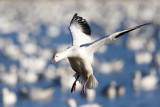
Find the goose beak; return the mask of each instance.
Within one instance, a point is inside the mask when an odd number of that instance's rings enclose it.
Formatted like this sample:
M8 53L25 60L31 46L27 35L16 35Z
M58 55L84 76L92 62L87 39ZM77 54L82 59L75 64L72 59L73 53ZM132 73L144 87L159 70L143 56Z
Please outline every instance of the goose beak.
M55 61L54 57L51 62L52 65Z

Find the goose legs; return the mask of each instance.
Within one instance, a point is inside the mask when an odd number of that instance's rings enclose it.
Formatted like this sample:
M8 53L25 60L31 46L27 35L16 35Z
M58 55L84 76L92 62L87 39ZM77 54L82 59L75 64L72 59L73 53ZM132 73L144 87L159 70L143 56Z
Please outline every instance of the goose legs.
M71 93L76 90L76 83L80 75L77 75L77 77L73 84L71 89ZM89 79L88 77L87 77L82 89L81 94L81 95L85 93L85 91L86 85Z
M89 79L88 77L87 77L82 89L81 94L81 95L85 93L85 88L87 83Z
M73 84L71 89L71 93L76 90L76 83L80 75L77 75L77 77Z

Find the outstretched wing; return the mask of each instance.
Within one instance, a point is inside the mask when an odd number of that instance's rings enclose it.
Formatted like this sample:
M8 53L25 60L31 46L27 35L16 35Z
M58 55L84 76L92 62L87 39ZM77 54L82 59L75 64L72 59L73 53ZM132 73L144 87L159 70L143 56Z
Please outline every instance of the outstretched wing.
M88 47L87 47L89 52L91 53L95 53L98 49L104 45L108 44L114 41L119 37L129 32L141 27L145 25L152 24L150 23L146 23L141 25L128 29L129 30L125 30L118 32L117 32L109 36L106 36L100 39L89 44L88 43Z
M71 33L72 37L72 45L76 45L81 46L79 45L85 44L91 42L91 37L90 39L91 32L90 28L86 20L81 17L77 15L77 12L73 17L70 24L69 29Z

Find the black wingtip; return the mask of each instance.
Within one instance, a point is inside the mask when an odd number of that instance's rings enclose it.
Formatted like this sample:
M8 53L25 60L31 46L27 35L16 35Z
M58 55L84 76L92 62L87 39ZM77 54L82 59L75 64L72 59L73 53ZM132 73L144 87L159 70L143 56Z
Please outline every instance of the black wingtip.
M73 17L76 17L78 14L76 12Z
M122 35L134 30L139 28L143 26L153 24L152 22L149 22L142 24L134 27L127 30L125 30L119 33L115 38L117 38L121 36L122 36Z
M73 21L78 15L79 14L75 13L71 21L72 24Z
M152 22L146 22L148 23L143 23L145 24L139 25L139 28L140 27L145 25L149 25L154 23ZM137 27L138 27L138 26L137 26Z
M79 16L77 15L79 14L75 13L70 23L71 24L75 21L76 22L81 26L82 30L82 32L90 36L91 34L91 30L89 25L86 20Z

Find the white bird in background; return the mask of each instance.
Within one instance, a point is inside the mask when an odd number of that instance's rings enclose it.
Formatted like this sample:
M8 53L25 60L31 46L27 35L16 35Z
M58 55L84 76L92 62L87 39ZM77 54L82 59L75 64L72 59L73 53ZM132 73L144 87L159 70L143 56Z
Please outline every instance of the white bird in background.
M76 99L70 98L66 100L66 104L67 103L69 107L77 107L77 104L75 100ZM78 107L101 107L101 105L97 103L89 103L87 104L81 105Z
M92 102L95 98L96 94L95 90L91 89L87 89L86 96L87 101Z
M117 93L119 96L123 96L124 95L126 90L125 91L125 87L121 85L122 86L118 86L117 89Z
M141 72L137 70L134 74L134 77L132 83L133 86L136 91L140 89L141 87L141 82L142 76Z
M77 107L77 103L76 102L73 98L70 98L66 100L66 102L69 106L70 107Z
M114 99L115 98L117 94L116 85L117 84L116 81L111 81L109 86L107 88L105 93L107 97L108 96L109 99Z
M38 88L34 87L28 88L23 87L22 89L21 87L20 93L23 99L24 98L28 98L35 101L47 101L51 100L54 90L53 87L42 88Z
M9 71L10 72L1 72L0 74L1 78L0 76L0 81L1 81L6 84L11 86L15 86L16 85L18 80L18 76L17 73L18 69L15 65L11 65Z
M133 80L133 85L136 91L141 89L142 87L142 89L147 91L154 90L157 86L159 80L157 75L156 72L155 68L151 68L150 73L147 75L143 77L142 76L141 72L140 71L136 71L135 74L135 76Z
M98 83L96 79L93 74L93 70L91 64L93 57L94 53L101 47L114 41L119 37L142 26L150 24L151 23L146 23L132 28L127 30L120 31L108 36L106 36L95 41L92 41L90 36L91 34L91 30L86 20L79 16L78 17L77 12L73 17L71 21L69 29L71 33L73 41L72 42L72 46L68 48L64 51L59 53L57 53L54 55L52 60L51 63L52 64L55 62L57 62L64 58L68 58L69 61L72 68L76 73L75 76L76 80L75 80L71 89L71 93L72 92L76 90L76 81L79 81L83 86L81 93L82 94L84 94L86 85L87 85L87 88L92 89L97 87Z
M117 96L117 95L121 97L125 94L125 87L121 85L117 85L117 82L113 80L113 81L110 82L110 83L105 90L105 94L110 100L114 100Z
M143 78L141 82L142 88L146 90L152 90L156 89L159 79L156 72L156 70L153 66L153 68L151 68L149 74L144 77Z
M2 91L2 102L4 106L9 106L13 105L17 102L17 98L15 93L8 90L10 89L6 88L3 88Z

